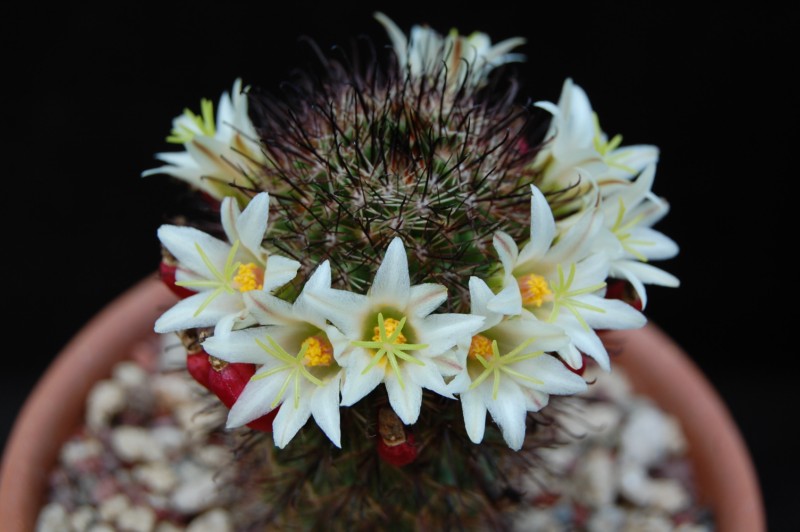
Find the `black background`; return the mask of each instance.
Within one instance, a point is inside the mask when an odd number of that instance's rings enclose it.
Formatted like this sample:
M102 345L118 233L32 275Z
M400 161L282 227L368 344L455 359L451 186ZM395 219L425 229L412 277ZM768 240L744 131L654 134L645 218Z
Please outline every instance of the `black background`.
M680 256L661 265L682 279L680 289L652 288L647 313L686 349L723 396L743 432L759 472L772 531L797 529L796 499L797 444L787 433L797 422L794 374L787 367L798 351L789 340L797 331L792 303L798 271L787 252L796 246L795 198L789 186L797 178L796 89L785 77L797 68L797 20L791 12L759 8L693 10L609 5L590 12L573 5L525 4L528 14L500 2L484 3L480 10L468 10L463 3L429 5L418 9L406 1L380 7L406 31L415 23L427 22L442 33L455 26L462 32L485 31L496 41L519 35L527 38L527 62L518 67L525 96L556 101L564 78L571 77L586 89L607 133L623 133L626 144L651 143L662 149L654 191L670 200L672 211L658 227L681 245ZM5 357L0 408L0 441L4 441L22 401L60 348L105 303L156 268L159 258L155 229L162 223L175 187L163 176L140 179L140 172L158 165L152 154L175 149L164 142L173 118L187 106L197 111L202 96L217 100L236 78L273 90L310 56L297 37L310 35L325 49L365 34L381 46L388 41L372 15L376 5L293 3L276 10L227 2L210 9L183 3L150 8L137 4L5 14L2 21L3 99L2 107L5 267Z

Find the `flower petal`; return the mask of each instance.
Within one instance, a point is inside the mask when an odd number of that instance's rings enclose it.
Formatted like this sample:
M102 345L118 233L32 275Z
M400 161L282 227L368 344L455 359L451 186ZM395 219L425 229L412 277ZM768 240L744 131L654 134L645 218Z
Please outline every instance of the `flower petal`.
M221 294L216 297L196 316L197 309L201 307L209 296L209 292L201 292L180 301L159 317L155 324L154 330L159 333L173 332L193 328L216 326L218 321L228 314L237 313L243 309L242 298L236 295Z
M209 270L197 248L201 248L209 261L221 274L224 270L231 247L229 244L191 227L168 225L162 225L157 232L159 240L180 263L183 267L191 270L207 279L215 279L214 273Z
M494 312L488 308L489 303L496 297L495 295L484 281L474 276L469 279L471 314L482 316L486 319L480 329L485 330L490 328L499 323L503 316L503 312ZM519 307L521 310L521 295L520 297L518 288L516 291L519 302Z
M453 347L461 341L465 341L475 335L484 322L484 318L480 316L450 313L445 314L433 314L420 321L416 320L413 325L416 330L420 343L429 344L422 352L425 356L434 357Z
M391 305L397 308L405 309L410 296L410 282L407 257L403 243L399 237L395 237L390 244L375 277L369 292L370 299L378 304Z
M484 436L486 423L486 414L487 410L479 390L471 390L465 392L460 395L460 399L466 431L471 441L477 444L481 443Z
M364 397L377 387L384 379L385 371L379 364L366 371L370 360L363 348L354 348L348 359L349 365L345 367L346 372L344 382L342 389L342 399L341 404L344 406L351 406Z
M556 228L551 208L541 191L535 186L531 184L530 231L530 241L524 248L520 254L519 260L523 263L534 260L538 260L545 255L550 248L555 235Z
M280 409L273 422L273 436L276 447L282 448L286 446L296 434L307 422L311 414L309 396L311 391L306 388L314 385L305 381L307 384L300 384L304 388L301 392L300 397L296 405L290 389L285 392L287 395L280 405Z
M413 424L418 420L422 402L422 388L411 379L407 374L404 376L402 387L395 372L388 373L384 380L390 403L394 411L403 422L404 424L409 425ZM401 366L401 373L405 373L405 367Z
M256 195L238 217L236 221L236 226L238 237L241 241L242 245L256 257L263 260L262 243L267 229L269 214L269 196L267 192L263 192Z
M205 340L202 345L206 352L215 357L233 363L245 363L264 364L269 362L271 357L256 343L256 339L263 341L270 328L266 327L256 327L232 332L222 337L212 336Z
M428 315L445 301L447 297L447 289L443 286L438 284L429 283L416 285L410 287L410 295L408 303L408 309L412 315L419 318L423 318Z
M483 397L484 402L493 419L500 428L504 438L509 447L514 450L521 450L524 440L526 427L525 423L526 417L526 400L518 385L509 379L502 382L497 391L496 399L492 397L493 392L491 380L489 379L478 387Z
M339 397L341 376L341 372L314 391L310 406L312 415L316 423L336 446L341 448L341 437Z
M283 384L283 376L275 375L267 378L249 381L232 407L228 415L226 427L232 428L244 425L258 418L272 410L271 406Z
M300 262L277 255L270 255L267 259L267 261L263 284L263 291L270 292L286 284L295 277L300 266Z

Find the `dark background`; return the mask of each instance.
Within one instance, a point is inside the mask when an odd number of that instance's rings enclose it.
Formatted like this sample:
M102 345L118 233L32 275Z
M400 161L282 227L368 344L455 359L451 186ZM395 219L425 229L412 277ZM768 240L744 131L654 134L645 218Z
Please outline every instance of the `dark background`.
M499 2L485 3L482 10L470 11L461 3L420 8L400 2L380 8L407 31L413 23L427 22L442 33L455 26L463 33L484 30L496 41L519 35L526 37L527 63L518 66L525 96L556 101L564 78L571 77L586 89L607 133L623 133L626 144L651 143L662 149L654 191L670 200L673 210L658 227L681 245L680 256L661 265L682 279L680 289L652 288L647 314L683 346L718 389L743 432L759 472L772 531L797 529L796 497L797 443L786 434L797 419L794 374L786 368L798 350L788 346L797 329L791 307L797 268L786 253L796 245L795 198L789 186L798 176L794 132L797 115L796 89L785 77L797 68L797 18L787 11L760 9L683 10L678 8L604 7L593 13L571 4L561 7L530 4L527 15ZM369 8L335 2L317 6L297 2L283 7L288 14L229 3L205 10L186 3L150 8L131 4L4 14L2 22L3 98L3 180L5 191L5 276L5 364L1 379L0 438L3 442L26 395L63 344L109 300L156 268L160 256L155 231L163 221L175 188L163 176L140 179L140 172L158 165L152 154L175 149L164 142L173 118L187 106L197 111L202 96L217 100L236 78L272 90L310 56L297 37L310 35L326 50L359 34L371 36L380 46L388 42Z

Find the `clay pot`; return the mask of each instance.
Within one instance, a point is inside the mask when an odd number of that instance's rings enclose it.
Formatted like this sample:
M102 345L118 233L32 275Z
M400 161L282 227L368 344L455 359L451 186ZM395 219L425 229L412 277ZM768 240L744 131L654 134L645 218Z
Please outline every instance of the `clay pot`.
M25 532L33 529L46 492L49 472L56 463L60 447L81 421L86 396L95 381L109 376L114 364L132 353L137 345L154 337L152 330L155 319L175 301L175 297L155 278L148 278L135 286L114 301L86 325L63 350L39 382L20 413L7 444L0 472L0 522L6 532ZM650 396L666 411L678 417L686 434L702 501L712 507L720 532L742 531L757 532L765 530L765 517L756 475L740 433L720 398L697 368L673 341L654 325L650 324L640 330L605 333L604 339L619 353L613 362L626 370L636 390Z

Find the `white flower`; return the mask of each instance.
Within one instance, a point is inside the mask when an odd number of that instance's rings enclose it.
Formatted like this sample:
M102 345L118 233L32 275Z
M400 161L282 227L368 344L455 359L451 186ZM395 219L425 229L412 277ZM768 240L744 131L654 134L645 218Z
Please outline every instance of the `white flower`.
M567 369L561 361L546 353L563 349L569 341L560 328L526 316L509 318L490 310L487 305L494 295L490 288L480 279L472 277L469 282L472 314L485 317L484 325L472 339L464 370L451 384L452 391L459 394L467 432L473 443L480 443L484 435L487 410L500 428L507 444L514 450L519 450L523 444L525 433L527 412L535 412L547 405L550 394L574 394L586 389L586 384L582 378Z
M678 246L673 240L651 227L663 217L669 210L668 204L654 195L651 190L655 175L655 165L650 164L635 181L622 183L601 203L604 212L605 228L596 240L595 250L605 254L610 262L609 273L612 277L624 279L631 283L642 302L642 307L646 306L647 300L644 284L653 284L672 287L679 287L679 281L675 276L647 263L651 260L660 260L672 258L678 253Z
M452 398L443 377L454 375L463 369L457 362L456 352L452 348L459 342L471 337L484 320L480 317L458 314L429 314L447 298L446 288L437 284L424 284L411 286L406 255L402 240L395 238L389 246L367 295L332 289L310 292L309 299L336 328L328 332L337 362L347 371L342 392L342 405L351 406L372 391L381 383L385 384L391 406L405 424L413 424L419 416L423 387Z
M333 350L326 331L333 328L325 323L325 318L308 303L308 294L316 290L330 288L330 269L327 262L322 264L307 282L293 305L263 292L248 292L246 296L252 298L261 309L261 317L276 325L251 328L219 337L215 335L204 342L203 346L211 355L230 362L252 363L261 365L230 410L227 422L227 428L242 426L281 406L273 422L273 434L275 445L282 448L286 446L312 415L317 424L336 446L341 447L339 397L342 369L334 360Z
M602 215L593 210L586 211L568 228L558 235L552 213L546 199L539 189L532 185L531 212L531 239L520 251L511 237L503 232L495 233L494 244L504 270L501 290L487 305L489 310L512 316L523 313L523 308L538 319L560 326L570 338L569 346L558 351L566 362L576 368L581 366L581 351L592 357L607 371L610 367L607 351L593 329L624 329L641 327L646 321L643 315L624 302L603 298L608 272L608 262L603 254L589 254L602 221Z
M168 165L142 172L143 177L155 174L166 174L182 180L218 199L231 195L244 199L238 187L253 189L251 179L256 170L265 160L263 153L257 140L258 136L248 114L247 96L242 92L241 79L236 79L230 96L226 91L220 99L217 115L214 123L212 101L204 99L201 104L201 112L199 116L188 110L173 120L173 131L167 141L184 145L185 151L157 153L156 157Z
M598 119L584 90L568 79L564 83L558 106L548 102L538 102L537 105L551 113L553 118L546 138L550 139L538 156L537 165L544 168L543 184L547 188L562 188L575 184L578 176L587 179L590 175L602 187L606 184L634 177L648 165L658 161L658 148L650 145L639 145L620 147L623 138L618 134L610 140L600 128Z
M446 66L448 88L456 90L465 84L472 88L483 85L494 68L507 63L524 61L525 55L508 53L513 49L525 43L525 39L520 37L508 39L494 45L486 33L476 32L467 37L458 34L457 30L453 30L445 37L430 28L416 25L412 27L409 40L399 27L383 13L376 13L375 18L384 26L392 43L401 71L408 71L412 77L419 78L426 74L438 76L443 64Z
M252 199L249 205L241 213L235 199L228 197L223 200L221 207L222 225L229 242L224 242L195 228L169 225L162 225L157 232L161 242L180 263L175 277L180 285L199 292L179 302L157 320L155 330L162 333L200 327L216 326L215 334L223 334L234 328L247 327L255 322L246 307L243 293L252 290L272 291L293 279L300 265L296 261L268 253L262 246L268 222L269 198L268 193L260 193Z

